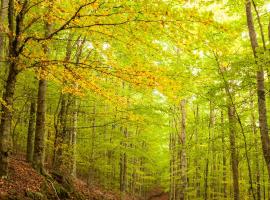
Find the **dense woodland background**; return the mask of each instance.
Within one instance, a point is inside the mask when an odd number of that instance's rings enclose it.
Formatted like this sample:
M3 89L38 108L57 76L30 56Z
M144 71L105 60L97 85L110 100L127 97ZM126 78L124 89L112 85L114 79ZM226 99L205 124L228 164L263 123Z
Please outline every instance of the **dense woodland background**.
M0 148L0 198L4 180L12 180L12 174L9 170L11 161L23 157L39 173L48 179L52 184L59 179L76 180L76 177L90 185L101 185L107 190L116 191L121 199L133 198L151 199L149 192L156 189L162 192L155 197L166 194L170 200L203 199L231 199L238 200L251 199L255 200L270 199L270 141L268 127L269 118L270 58L269 50L270 34L270 1L256 0L121 0L1 0L0 19L0 77L1 99Z

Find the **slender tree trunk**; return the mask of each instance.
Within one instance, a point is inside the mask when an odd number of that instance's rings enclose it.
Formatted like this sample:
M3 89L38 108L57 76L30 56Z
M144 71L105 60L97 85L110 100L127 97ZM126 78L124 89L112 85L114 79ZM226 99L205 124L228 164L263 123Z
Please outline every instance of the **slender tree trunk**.
M270 179L270 139L268 133L267 111L266 107L265 92L265 88L264 71L263 67L260 65L258 65L257 78L257 87L258 103L259 119L260 131L262 146L263 153L264 157L267 167L268 172L268 176ZM251 2L250 0L246 0L246 8L247 24L249 32L250 40L255 60L255 62L257 57L256 53L256 49L258 46L257 38L256 33L254 26L253 18L251 8Z
M208 180L209 172L209 162L210 150L210 146L212 134L212 130L214 122L213 111L213 109L212 100L210 100L209 110L210 110L209 116L208 133L208 146L206 162L205 167L204 184L204 200L208 200L208 188L209 182L208 184L209 178Z
M78 101L76 97L74 97L74 109L72 114L73 122L73 126L71 135L72 141L72 166L71 175L74 177L76 177L76 169L77 171L76 164L76 153L77 137L78 115Z
M261 195L260 174L260 169L259 158L258 141L256 136L254 140L255 152L255 160L256 172L256 176L257 194L257 199L259 200L261 199ZM255 110L253 98L252 91L250 91L250 101L251 119L252 131L255 137L256 135L257 137L257 133L256 122L254 108Z
M210 177L211 177L209 181L209 185L211 189L210 198L211 199L217 199L218 189L219 185L220 187L220 182L219 182L217 174L218 174L217 166L217 160L216 145L215 147L216 142L215 139L217 134L215 130L215 112L214 108L212 111L212 115L211 119L212 123L211 127L211 150L210 150L212 158L210 163Z
M5 31L3 31L5 26L6 23L7 25L8 10L8 6L9 0L1 0L0 17L0 51L0 67L5 66L5 62L7 62L6 58L7 50L7 35Z
M226 152L225 145L226 147L225 140L224 118L223 111L221 111L221 124L222 140L222 163L223 167L222 169L223 173L222 175L223 185L222 189L223 197L226 198L227 198L227 192L226 187L227 189L226 172Z
M125 152L123 155L123 174L122 174L123 176L122 189L123 187L122 191L124 195L125 198L125 194L127 190L127 156Z
M209 168L209 160L207 157L205 167L204 183L204 200L208 200L208 182Z
M127 157L126 152L122 153L121 152L120 159L120 185L121 199L125 199L125 195L127 187ZM123 133L124 131L124 137L127 138L128 134L127 128L124 128ZM126 145L126 141L122 142L121 142L123 147L124 147L125 151L127 147Z
M215 56L218 67L218 70L224 82L224 87L227 97L228 101L231 103L227 104L232 107L233 107L235 116L240 126L241 132L243 137L245 153L245 157L247 162L248 171L250 188L249 189L250 193L251 193L254 200L256 200L256 197L254 192L252 174L251 165L248 153L247 140L243 125L240 117L238 113L233 99L233 95L231 94L229 82L226 79L224 75L224 71L220 66L219 60L216 54Z
M230 135L229 133L230 143L231 163L232 168L233 180L233 186L234 198L235 200L239 200L240 198L239 182L238 161L238 157L236 147L236 122L238 121L239 124L241 128L241 132L243 136L244 140L245 148L245 156L247 161L249 176L250 190L252 193L253 198L256 199L254 194L253 187L252 175L251 171L251 167L248 154L246 137L244 131L241 120L237 112L235 104L233 98L234 100L231 90L230 92L231 87L228 82L225 78L222 70L220 67L218 60L216 56L218 67L219 65L219 72L223 78L225 90L227 97L228 118L229 120L229 129Z
M180 142L181 146L180 165L181 181L180 194L180 200L185 200L185 194L187 186L187 167L186 148L186 100L182 100L180 104L181 118L181 125Z
M175 167L175 151L176 147L175 142L175 135L173 131L170 134L170 200L175 200L176 198L176 188L175 179L176 177L175 170L176 172ZM173 127L173 123L175 122L172 122L172 129Z
M72 166L71 175L74 177L76 177L76 169L77 171L76 164L76 154L77 136L78 117L78 100L76 96L74 96L73 103L73 110L72 115L73 121L72 119L73 126L71 134L72 142ZM77 65L80 61L82 54L83 47L86 40L86 38L83 38L85 39L81 42L77 43L76 61ZM73 86L77 89L78 88L78 84L75 83L75 86ZM69 58L71 56L67 54L67 58ZM72 47L68 45L67 48L67 49ZM69 37L72 38L72 36Z
M173 145L172 160L173 158L172 162L173 166L172 166L173 182L173 200L176 200L177 198L177 194L178 196L177 191L176 181L177 177L177 163L176 165L177 161L177 156L176 149L177 151L176 147L177 149L176 140L176 135L177 134L173 133L173 137L172 139Z
M112 188L114 184L112 183L114 183L113 180L115 177L115 166L113 161L114 159L114 151L110 149L109 149L107 154L108 156L108 165L111 166L111 170L110 175L111 175L110 180L110 185ZM114 125L116 124L112 124L110 136L109 141L111 145L113 142L113 133L116 126ZM114 122L116 118L116 114L114 116ZM114 112L116 113L116 111Z
M240 200L239 185L239 181L238 162L238 158L236 148L236 134L235 111L233 106L229 105L228 108L229 127L230 133L230 145L231 157L231 161L233 177L233 184L234 196L234 200Z
M267 166L269 178L270 178L270 141L268 133L268 129L267 114L265 97L264 78L264 72L262 71L258 72L257 73L257 79L258 97L259 117L260 130L261 136L263 153Z
M201 177L199 173L200 170L200 166L198 160L199 158L196 154L195 162L194 160L196 170L195 175L195 179L196 195L198 199L201 195L200 186L200 177ZM195 138L196 148L199 148L199 142L198 138L199 132L199 107L197 104L196 109L196 110L194 114L195 120Z
M173 182L173 170L172 155L172 149L173 151L172 144L172 133L170 132L169 148L170 156L170 187L169 196L169 200L172 200L173 186L172 188Z
M29 122L28 128L27 143L27 154L26 158L28 162L32 162L33 158L34 139L35 129L35 123L36 105L36 100L32 98L30 107Z
M95 152L94 152L96 141L96 112L97 112L96 108L96 104L94 101L92 113L93 117L92 123L91 138L91 148L90 157L89 164L90 162L89 174L89 178L88 178L91 183L94 180L95 176L95 161L94 163Z

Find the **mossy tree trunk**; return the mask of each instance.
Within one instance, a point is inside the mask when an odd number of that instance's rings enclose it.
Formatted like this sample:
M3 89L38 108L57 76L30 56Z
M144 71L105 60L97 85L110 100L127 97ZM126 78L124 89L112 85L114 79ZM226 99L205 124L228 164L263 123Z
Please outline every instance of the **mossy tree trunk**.
M35 124L36 106L36 101L34 97L31 101L29 117L28 131L27 138L27 156L26 154L27 161L31 163L33 159L33 153L35 133Z
M2 111L0 129L0 177L4 177L4 178L8 176L8 165L9 155L11 151L10 137L12 116L13 99L14 95L17 78L19 71L17 67L17 63L20 52L19 48L20 42L19 37L22 32L22 28L25 12L29 1L25 0L22 4L22 8L18 13L15 13L14 0L8 0L8 5L6 1L1 1L2 6L7 6L8 30L10 34L8 34L8 53L5 57L8 62L8 70L9 68L7 79L5 84L1 101L1 107ZM6 7L1 10L2 17L6 17ZM5 47L2 42L2 52ZM15 14L17 15L15 19Z

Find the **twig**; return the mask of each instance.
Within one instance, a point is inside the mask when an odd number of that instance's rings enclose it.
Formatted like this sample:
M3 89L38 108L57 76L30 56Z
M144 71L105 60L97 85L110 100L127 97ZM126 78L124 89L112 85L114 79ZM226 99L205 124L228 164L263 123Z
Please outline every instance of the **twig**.
M48 179L47 179L51 184L53 189L54 189L57 199L60 200L60 199L54 186L52 181Z

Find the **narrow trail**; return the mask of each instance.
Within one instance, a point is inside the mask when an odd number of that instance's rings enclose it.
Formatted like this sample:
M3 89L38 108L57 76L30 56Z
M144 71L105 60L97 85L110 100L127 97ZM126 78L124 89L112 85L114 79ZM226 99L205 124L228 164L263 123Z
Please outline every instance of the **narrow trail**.
M148 193L147 198L147 200L169 200L169 194L165 192L160 188L156 188L154 189Z

